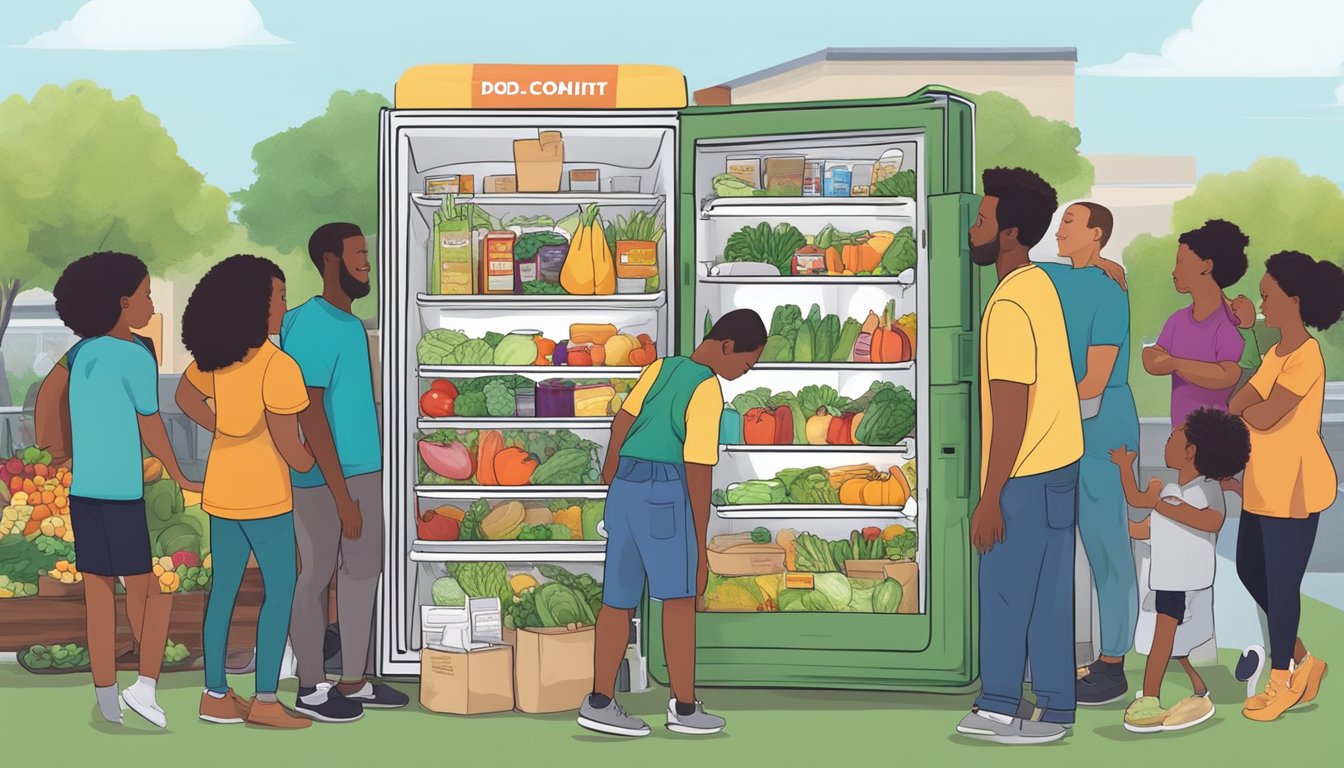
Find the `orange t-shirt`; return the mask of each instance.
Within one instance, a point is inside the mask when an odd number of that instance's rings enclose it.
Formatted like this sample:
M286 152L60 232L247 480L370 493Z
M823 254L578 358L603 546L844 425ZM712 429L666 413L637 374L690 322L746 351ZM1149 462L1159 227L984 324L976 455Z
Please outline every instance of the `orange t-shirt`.
M1244 478L1244 510L1263 516L1281 518L1304 518L1330 507L1336 497L1338 478L1321 435L1325 380L1325 367L1319 343L1313 337L1292 353L1280 356L1277 344L1267 352L1259 369L1248 382L1264 400L1277 384L1302 399L1275 427L1262 431L1250 426L1251 454Z

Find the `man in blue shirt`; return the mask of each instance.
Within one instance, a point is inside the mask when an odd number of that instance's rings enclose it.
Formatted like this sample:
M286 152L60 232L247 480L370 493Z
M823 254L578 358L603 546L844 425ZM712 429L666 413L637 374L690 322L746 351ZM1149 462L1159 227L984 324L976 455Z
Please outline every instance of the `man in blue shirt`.
M377 591L383 556L381 447L367 335L362 322L351 312L354 301L370 294L370 268L365 237L355 224L331 223L318 228L309 240L309 254L323 278L323 292L287 313L281 331L281 348L300 365L311 405L299 419L318 466L306 473L294 473L294 517L300 564L290 632L298 667L299 687L296 710L322 722L349 722L361 718L364 707L395 708L407 705L408 697L392 688L369 681ZM337 603L341 644L342 672L339 686L329 685L325 675L326 591L339 566Z

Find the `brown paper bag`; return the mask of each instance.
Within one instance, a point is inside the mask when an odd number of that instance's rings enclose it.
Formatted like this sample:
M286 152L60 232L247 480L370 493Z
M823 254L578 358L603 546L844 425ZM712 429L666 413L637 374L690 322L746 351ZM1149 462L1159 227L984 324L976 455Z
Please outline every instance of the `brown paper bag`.
M507 646L465 653L439 651L427 648L421 651L421 673L420 702L427 710L438 713L468 715L503 712L512 710L514 706L512 679L513 650Z
M592 692L594 671L595 632L592 626L573 630L555 628L518 630L516 634L515 697L517 710L527 713L551 713L578 709L584 697Z
M896 613L905 614L919 613L919 574L917 562L910 560L888 563L885 567L885 576L899 582L903 590L902 598Z

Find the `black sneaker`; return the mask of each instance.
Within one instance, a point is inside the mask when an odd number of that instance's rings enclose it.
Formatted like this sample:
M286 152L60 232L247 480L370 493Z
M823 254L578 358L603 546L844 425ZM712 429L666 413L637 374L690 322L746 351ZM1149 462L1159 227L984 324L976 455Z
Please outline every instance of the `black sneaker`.
M333 685L325 682L313 688L300 687L294 708L297 712L314 720L327 723L345 723L357 721L363 717L363 706L359 703L342 696Z
M1122 662L1111 663L1098 660L1089 666L1087 675L1077 680L1076 687L1077 704L1083 706L1100 706L1116 702L1127 698L1129 690Z
M362 690L357 693L345 696L351 701L356 702L365 708L382 709L396 709L406 707L410 700L408 696L385 684L366 681Z

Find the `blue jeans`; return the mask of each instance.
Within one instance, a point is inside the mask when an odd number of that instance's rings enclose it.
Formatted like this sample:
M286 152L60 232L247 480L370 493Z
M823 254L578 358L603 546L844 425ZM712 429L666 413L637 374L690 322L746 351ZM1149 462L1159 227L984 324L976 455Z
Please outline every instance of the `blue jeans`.
M653 462L622 456L606 498L604 517L607 539L603 586L603 603L614 608L626 610L637 608L647 579L650 596L655 599L670 600L695 597L700 550L693 520L683 465Z
M1073 579L1079 467L1076 462L1066 467L1038 475L1010 479L1002 491L1001 506L1004 522L1004 539L982 556L980 570L980 648L982 691L975 705L983 710L1014 717L1020 704L1027 662L1029 658L1036 706L1044 711L1042 720L1072 724L1076 705L1074 653Z
M255 555L263 579L264 596L257 627L255 688L256 693L271 694L276 692L285 649L296 582L296 545L292 512L277 516L252 520L233 520L211 516L212 585L205 612L203 636L206 689L221 694L229 690L224 666L233 609L250 553Z

